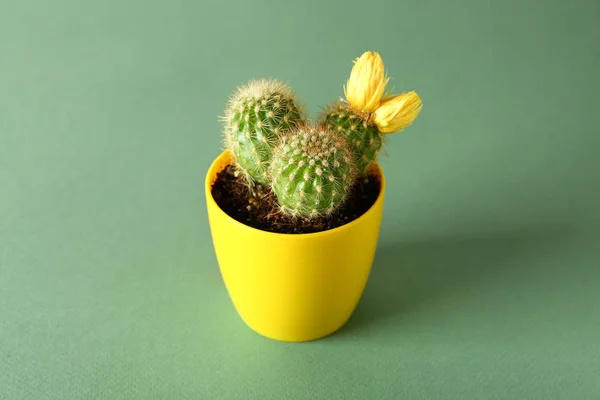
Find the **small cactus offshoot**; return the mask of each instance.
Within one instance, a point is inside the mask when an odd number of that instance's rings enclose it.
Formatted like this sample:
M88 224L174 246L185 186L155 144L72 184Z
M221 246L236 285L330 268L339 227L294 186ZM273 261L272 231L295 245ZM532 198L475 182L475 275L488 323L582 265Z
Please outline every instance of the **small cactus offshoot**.
M236 90L229 100L223 120L224 126L225 144L235 157L236 172L243 174L250 187L257 183L265 185L269 184L267 171L272 157L272 151L279 141L281 135L298 125L303 119L301 110L295 99L293 92L289 87L280 81L272 80L254 80Z
M355 157L359 174L364 174L377 157L382 145L382 136L369 113L354 109L344 102L338 102L329 106L321 118L328 126L331 130L343 134L347 139Z
M377 157L383 145L385 135L401 131L412 123L418 115L422 107L421 99L415 91L394 95L384 91L389 80L385 73L383 61L378 53L367 51L355 60L350 76L344 88L346 99L330 105L318 120L325 123L332 129L346 136L357 160L358 173L364 175Z
M313 218L330 215L340 207L346 199L356 177L356 166L351 151L345 138L330 130L324 125L320 124L316 125L306 124L284 136L281 142L273 151L273 159L270 167L271 187L276 196L283 214L295 217Z

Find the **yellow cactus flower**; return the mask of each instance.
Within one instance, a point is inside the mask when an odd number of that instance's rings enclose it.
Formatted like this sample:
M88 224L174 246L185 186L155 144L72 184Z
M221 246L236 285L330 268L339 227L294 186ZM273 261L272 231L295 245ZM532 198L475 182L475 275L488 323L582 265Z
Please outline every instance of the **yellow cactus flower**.
M389 80L385 75L384 65L379 53L367 51L359 58L354 61L354 65L347 83L344 87L344 93L350 106L356 109L371 112L375 111L383 96L385 88Z
M404 129L414 121L422 108L422 103L419 95L416 92L412 91L390 97L383 100L379 106L374 112L374 121L381 133L393 133Z

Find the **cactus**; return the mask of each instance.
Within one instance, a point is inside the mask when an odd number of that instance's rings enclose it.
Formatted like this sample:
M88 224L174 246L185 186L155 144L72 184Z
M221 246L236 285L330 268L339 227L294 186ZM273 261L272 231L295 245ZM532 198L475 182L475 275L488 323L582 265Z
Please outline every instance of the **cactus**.
M281 213L295 217L303 217L308 219L330 215L342 205L348 196L351 187L356 177L356 165L347 142L345 138L330 130L324 124L310 124L306 123L284 136L278 146L274 149L272 162L270 166L271 188L277 197Z
M332 130L340 133L346 137L356 160L358 172L361 175L366 173L372 162L376 160L383 143L382 136L369 113L353 109L347 103L339 101L328 106L325 111L319 119L325 123Z
M303 113L296 101L292 90L279 80L254 80L236 90L229 100L223 117L225 142L226 147L234 154L236 174L242 174L250 186L257 184L268 185L268 171L273 149L277 144L282 134L292 129L303 121Z
M357 161L358 173L362 175L366 174L369 168L377 158L384 144L387 135L403 130L413 122L420 112L422 106L420 96L413 91L394 95L385 91L389 79L385 74L383 61L378 53L367 51L355 60L350 76L344 88L345 99L332 104L325 108L318 121L327 124L332 129L348 138L350 146Z
M385 91L389 79L385 73L382 59L377 52L366 52L356 60L344 89L345 98L326 106L316 123L308 122L290 87L277 80L254 80L238 88L229 99L222 121L225 145L232 154L236 177L242 175L253 195L263 199L276 199L280 214L309 220L319 217L329 217L344 204L358 178L367 178L370 168L377 159L388 135L403 130L413 122L422 108L421 98L413 91L395 95Z

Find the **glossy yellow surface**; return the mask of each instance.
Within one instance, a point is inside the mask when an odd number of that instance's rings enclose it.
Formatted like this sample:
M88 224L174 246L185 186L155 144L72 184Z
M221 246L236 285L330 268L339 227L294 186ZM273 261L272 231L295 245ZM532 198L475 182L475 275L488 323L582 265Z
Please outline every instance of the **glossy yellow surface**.
M313 340L329 335L343 326L352 314L360 298L368 278L374 257L379 234L385 188L385 182L380 166L375 166L381 177L382 191L374 206L358 219L338 228L318 233L289 235L272 233L251 228L232 219L220 209L211 196L211 187L217 173L231 161L229 153L223 152L212 164L206 176L205 188L210 226L214 247L222 276L230 297L239 315L248 326L259 334L276 340L297 342Z

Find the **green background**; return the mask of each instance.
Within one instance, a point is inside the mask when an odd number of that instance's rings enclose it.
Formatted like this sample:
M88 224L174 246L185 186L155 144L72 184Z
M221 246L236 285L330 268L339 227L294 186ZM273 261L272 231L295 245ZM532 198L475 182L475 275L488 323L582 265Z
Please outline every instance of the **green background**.
M0 0L0 399L600 399L600 134L600 3L596 1L297 1L8 1ZM340 96L354 59L367 50L380 51L396 91L418 90L425 107L412 127L391 137L381 162L389 182L380 242L370 281L353 318L341 332L318 342L289 344L267 340L250 331L236 315L222 283L210 239L203 189L204 173L222 148L218 116L234 87L254 78L277 77L289 83L313 116L328 102Z

